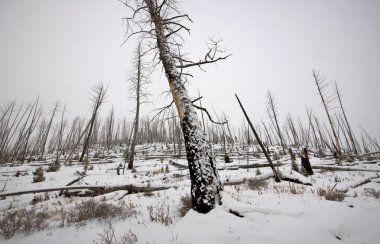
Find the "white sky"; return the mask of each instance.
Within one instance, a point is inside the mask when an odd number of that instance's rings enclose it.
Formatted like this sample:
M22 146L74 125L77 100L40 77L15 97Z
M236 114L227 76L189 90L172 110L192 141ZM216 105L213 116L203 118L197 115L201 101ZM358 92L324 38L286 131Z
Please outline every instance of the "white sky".
M189 25L192 34L186 37L186 49L196 59L203 56L208 37L223 38L223 45L234 55L224 62L206 67L207 73L195 69L190 91L194 98L198 89L204 97L204 102L212 112L212 105L217 112L225 112L234 124L241 125L242 115L233 94L237 93L254 121L267 120L265 109L266 92L270 89L277 102L282 122L288 112L295 116L306 117L305 106L311 107L321 118L325 118L311 74L312 69L317 69L331 82L337 81L343 95L344 106L352 125L356 128L360 124L375 136L380 137L379 93L380 89L380 1L327 0L305 1L266 1L189 0L182 3L183 12L188 13L195 23ZM129 99L127 80L136 43L132 40L120 48L125 30L121 18L128 15L127 9L116 0L0 0L0 104L15 98L20 102L28 102L40 95L44 104L48 106L58 99L66 105L70 114L88 116L88 95L90 87L101 81L109 86L108 98L102 112L108 112L113 105L118 117L130 117L133 104ZM164 76L155 75L150 89L156 106L166 105L162 98L157 99L159 93L168 87ZM151 106L144 109L146 113L152 110Z

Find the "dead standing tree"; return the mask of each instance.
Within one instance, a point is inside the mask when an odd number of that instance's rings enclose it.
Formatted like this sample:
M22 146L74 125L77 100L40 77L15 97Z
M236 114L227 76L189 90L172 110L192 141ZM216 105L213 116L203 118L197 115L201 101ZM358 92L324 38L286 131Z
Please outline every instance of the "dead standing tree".
M128 8L132 10L133 14L130 18L126 18L130 32L127 36L126 40L133 35L143 35L146 47L151 49L155 53L154 55L159 57L158 61L162 64L164 70L170 87L170 91L177 109L184 138L191 180L191 186L192 204L195 211L202 213L206 213L213 209L219 201L219 192L222 188L217 171L215 160L212 154L211 147L207 140L206 135L203 130L195 110L195 106L190 97L185 86L185 78L190 75L183 70L192 67L200 67L205 64L216 62L227 58L229 56L218 57L219 49L218 42L213 42L211 46L203 59L196 62L185 59L180 51L182 39L180 32L183 30L190 31L182 22L191 19L185 14L181 14L175 1L163 0L159 1L153 0L142 0L138 1L125 1L124 3Z
M93 103L93 109L90 121L88 123L87 128L89 125L89 129L84 142L83 147L82 153L80 157L79 162L82 162L85 155L87 151L92 133L93 128L99 108L104 103L106 94L107 88L104 88L103 84L98 84L93 88L92 92L90 99Z
M133 128L134 129L129 151L128 160L128 169L133 169L134 158L135 154L135 148L137 141L138 133L139 129L140 111L140 107L142 103L144 103L148 95L145 90L145 86L149 83L147 71L148 65L143 59L144 53L142 49L141 42L139 42L136 50L134 62L133 66L134 66L135 73L130 80L130 90L133 94L131 98L136 101L136 106L134 123Z
M108 117L106 121L105 122L106 129L105 140L105 147L107 150L107 154L109 154L109 152L113 145L114 137L113 133L114 131L114 125L115 121L114 116L114 111L113 106Z
M332 118L330 114L331 106L331 104L333 101L332 97L328 95L327 91L328 83L325 78L321 77L320 78L319 72L314 71L313 69L313 74L314 80L318 90L318 94L319 94L328 119L329 124L334 138L335 142L334 144L336 148L336 152L334 154L338 155L337 156L341 155L341 149L339 140Z
M56 153L56 158L55 163L58 164L59 164L59 161L60 155L62 152L62 147L63 135L65 124L64 117L66 106L64 106L63 109L61 117L61 121L59 126L58 139L58 143Z

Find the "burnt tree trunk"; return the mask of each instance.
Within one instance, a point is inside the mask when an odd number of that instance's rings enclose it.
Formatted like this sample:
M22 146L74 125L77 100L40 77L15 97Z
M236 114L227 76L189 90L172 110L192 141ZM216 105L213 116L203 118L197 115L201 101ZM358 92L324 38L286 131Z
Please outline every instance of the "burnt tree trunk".
M133 126L134 130L133 136L130 147L128 162L128 169L133 169L134 158L135 154L135 148L137 141L139 121L140 103L140 98L141 78L141 54L140 43L137 50L138 54L137 55L137 72L136 83L137 81L136 88L136 110L134 124Z
M206 213L213 209L219 201L219 192L222 188L216 167L216 163L211 151L211 147L206 138L206 135L203 130L194 107L182 80L180 72L177 69L176 64L164 32L162 18L154 0L144 0L150 14L150 20L154 26L155 35L160 59L164 68L165 72L170 88L171 93L177 109L184 138L187 157L191 181L191 187L192 205L195 211L202 213Z
M301 151L301 163L304 168L309 175L313 175L314 174L309 160L308 153L306 148L303 148Z
M253 126L244 108L237 95L235 93L235 96L238 102L249 125L257 140L259 145L265 156L273 172L274 176L276 182L281 182L281 178L279 174L275 168L269 155L269 150L266 149L263 144L261 140Z

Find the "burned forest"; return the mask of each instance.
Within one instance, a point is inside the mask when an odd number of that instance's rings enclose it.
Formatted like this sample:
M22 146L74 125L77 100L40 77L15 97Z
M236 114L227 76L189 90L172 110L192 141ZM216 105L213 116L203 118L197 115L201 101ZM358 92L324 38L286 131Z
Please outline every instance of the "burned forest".
M35 5L25 2L30 9L24 24L13 16L23 16L24 5L7 0L0 4L0 30L5 33L0 45L5 54L0 63L0 243L100 243L104 244L175 243L378 243L377 227L380 222L380 132L376 107L379 101L377 75L372 68L380 63L378 43L370 39L380 33L371 20L379 18L375 10L380 8L379 3L320 3L314 2L298 4L296 9L276 3L254 1L240 3L163 0L84 1L47 4L37 0ZM23 31L32 39L23 46L19 37ZM326 21L319 15L318 9L326 12ZM366 47L368 60L361 58ZM344 5L338 17L333 14ZM73 18L64 14L70 10ZM343 45L348 36L353 38Z

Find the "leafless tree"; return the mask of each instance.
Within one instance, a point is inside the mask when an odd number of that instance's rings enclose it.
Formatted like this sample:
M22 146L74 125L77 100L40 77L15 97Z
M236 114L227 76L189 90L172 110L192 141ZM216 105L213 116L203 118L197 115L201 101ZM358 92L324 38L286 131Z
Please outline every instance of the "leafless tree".
M313 135L316 148L318 150L318 154L322 156L323 155L323 151L322 150L320 141L318 139L315 127L312 120L312 110L307 110L307 113L310 126L312 130Z
M268 145L273 145L273 142L270 134L269 133L269 132L264 122L261 120L261 122L264 128L267 139L267 142L270 144Z
M63 136L65 125L64 116L66 108L64 105L61 117L61 119L59 127L58 139L58 143L56 153L56 159L55 163L59 163L60 154L62 153L62 146Z
M132 17L126 18L129 29L126 40L132 36L137 35L143 36L147 47L153 51L158 60L155 64L161 63L165 72L173 99L177 109L184 138L188 161L191 181L191 191L193 208L200 213L206 213L213 209L219 200L219 192L222 188L217 171L214 158L212 154L211 149L196 112L195 107L189 95L185 86L186 78L191 75L185 69L193 67L197 67L202 69L202 65L216 62L227 58L229 56L218 56L220 49L219 42L214 42L210 43L209 49L203 59L196 61L192 61L185 57L181 51L182 45L181 30L190 31L183 22L191 20L188 15L180 13L177 4L174 0L145 0L127 1L123 2L128 8L132 10Z
M237 95L235 94L236 97L238 102L249 125L257 140L260 147L269 163L274 175L275 180L278 182L282 181L281 180L281 178L278 172L275 168L269 155L266 149L258 135L251 122L244 108Z
M91 117L87 127L89 127L88 132L85 138L85 141L83 145L83 149L80 157L79 162L82 162L85 155L88 149L89 144L90 140L90 136L92 135L92 131L100 106L104 103L106 94L107 88L104 87L103 84L99 84L95 86L94 86L92 90L92 94L90 94L90 99L92 102L92 108L93 108Z
M43 158L45 150L46 142L49 135L50 129L51 128L54 117L58 108L58 102L56 102L56 103L53 110L52 114L46 128L44 135L42 139L42 144L40 149L41 153L41 158Z
M364 133L369 141L369 142L373 148L375 150L380 151L380 146L376 140L376 139L371 137L366 131L363 127L360 126L361 129ZM365 143L364 142L364 138L362 135L363 141L363 146L365 145L367 146L365 146L368 152L370 151L367 144Z
M339 103L344 119L346 127L347 127L348 136L349 136L351 144L354 154L358 155L358 150L355 142L354 135L352 131L351 127L349 123L344 109L343 106L340 92L339 91L337 83L335 83L335 90Z
M31 146L29 142L30 142L31 136L37 125L42 113L43 109L39 104L39 98L37 98L35 102L26 107L24 115L19 120L22 124L18 130L18 135L14 144L10 152L11 156L11 161L13 162L16 160L23 162L25 159ZM24 120L23 118L26 113L27 116Z
M106 122L106 141L105 139L107 152L109 155L109 150L111 149L113 142L114 125L115 121L114 116L114 109L112 108Z
M137 48L135 52L134 64L133 65L135 69L135 74L131 76L130 83L130 90L133 94L132 97L136 102L136 106L134 124L134 131L130 147L128 162L128 169L132 169L133 167L135 152L135 146L136 146L139 127L140 113L140 108L141 104L145 102L148 95L146 92L146 86L149 82L148 75L148 69L147 64L144 60L144 53L142 49L141 42L139 42Z
M319 93L322 103L322 104L326 113L330 127L331 130L333 135L334 141L335 139L334 144L336 148L335 154L338 156L341 155L341 148L339 140L333 120L330 114L330 110L332 109L331 103L334 101L333 97L328 94L328 83L325 78L321 77L317 71L313 70L313 74L314 80L318 90L318 95Z
M22 104L14 117L13 113L16 108L16 100L15 100L5 104L5 106L0 110L1 112L0 129L0 163L2 163L8 161L10 156L9 150L9 146L11 139L12 141L13 136L16 132L18 127L27 111L27 108L21 116L21 119L19 119L20 112L21 112L23 108Z
M276 130L278 136L280 140L281 146L284 154L286 154L286 146L284 142L283 136L279 126L278 119L277 105L276 104L274 100L274 98L270 91L268 91L267 96L268 114Z
M298 148L300 146L299 143L299 137L297 132L295 128L293 120L290 114L288 112L287 120L288 126L291 132L293 138L293 142L294 146Z

